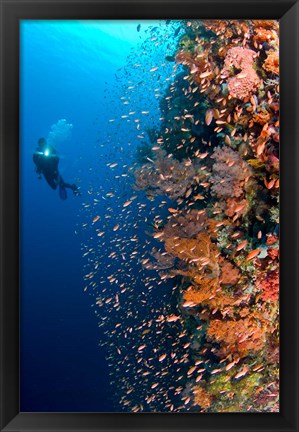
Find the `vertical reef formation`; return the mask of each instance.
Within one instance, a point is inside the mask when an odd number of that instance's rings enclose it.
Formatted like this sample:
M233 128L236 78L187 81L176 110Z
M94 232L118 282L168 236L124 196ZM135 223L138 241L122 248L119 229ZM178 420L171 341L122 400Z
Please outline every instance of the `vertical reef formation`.
M160 194L171 201L166 219L153 227L152 235L159 243L151 255L155 261L146 260L145 267L159 271L162 279L174 278L177 288L173 293L179 306L180 316L167 319L169 323L179 318L189 339L188 356L190 367L186 373L181 397L187 410L203 412L279 412L279 260L278 233L279 221L279 29L277 20L204 20L182 21L184 33L180 38L174 58L179 68L175 81L170 85L160 105L162 120L161 129L152 135L152 147L135 171L135 187L145 192L151 200Z

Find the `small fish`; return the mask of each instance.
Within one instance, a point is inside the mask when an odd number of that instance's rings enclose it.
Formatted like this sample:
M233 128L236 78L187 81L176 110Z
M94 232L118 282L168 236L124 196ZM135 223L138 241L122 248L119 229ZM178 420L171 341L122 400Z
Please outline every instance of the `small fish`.
M256 152L257 156L260 156L264 151L266 143L264 142L263 142L257 146L257 148Z
M205 121L208 126L210 125L212 121L214 116L213 111L214 110L209 109L211 110L207 110L205 118Z
M231 145L231 140L229 136L227 134L225 137L225 142L227 145Z
M175 57L173 56L169 56L169 55L165 57L166 60L170 62L174 62L175 61Z
M237 379L247 374L248 370L248 369L246 366L238 373L237 374L234 378Z
M182 28L178 27L175 32L174 35L176 37L180 31L180 29Z
M235 361L234 361L230 363L226 366L225 370L227 371L231 369L236 363Z
M267 189L272 189L276 181L277 180L273 179L267 183L266 179L264 179L265 187L266 185Z
M261 252L261 249L256 249L254 250L253 250L247 255L246 259L247 261L254 258L255 257Z
M192 307L196 305L193 301L187 301L183 303L182 306L185 307Z
M213 369L215 370L211 371L211 375L214 374L218 373L222 371L222 369Z
M174 322L180 319L181 318L175 315L171 315L165 320L168 322Z
M138 33L139 32L141 28L141 24L138 24L137 29Z
M208 154L208 152L204 152L206 153L199 154L198 157L200 159L204 159Z
M236 250L237 251L239 251L243 249L247 244L248 243L247 240L244 240L244 241L237 245Z
M264 364L260 364L256 366L251 370L256 371L262 367L263 365Z
M187 374L187 375L191 375L196 369L196 366L191 367L188 371Z
M202 200L206 198L202 195L198 194L199 195L194 196L194 199L197 200Z
M201 73L199 77L202 78L209 77L207 76L211 75L211 71L208 71Z
M162 232L161 233L157 233L153 235L153 238L157 238L156 239L161 237L165 234Z

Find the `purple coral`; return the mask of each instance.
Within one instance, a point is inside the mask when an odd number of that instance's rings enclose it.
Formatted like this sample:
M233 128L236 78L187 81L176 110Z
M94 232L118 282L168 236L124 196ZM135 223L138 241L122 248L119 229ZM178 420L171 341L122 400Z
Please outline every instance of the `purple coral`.
M136 169L134 173L136 182L136 188L146 190L148 196L166 195L175 200L176 199L185 195L187 190L195 183L198 176L198 172L200 168L200 162L195 162L191 164L186 160L180 162L173 157L169 157L163 149L157 151L153 163L149 164L145 164L140 168Z
M211 157L217 161L213 164L211 180L212 184L211 189L212 193L219 198L239 197L243 195L244 189L245 179L251 176L252 172L248 164L240 157L239 153L226 146L227 147L216 147Z

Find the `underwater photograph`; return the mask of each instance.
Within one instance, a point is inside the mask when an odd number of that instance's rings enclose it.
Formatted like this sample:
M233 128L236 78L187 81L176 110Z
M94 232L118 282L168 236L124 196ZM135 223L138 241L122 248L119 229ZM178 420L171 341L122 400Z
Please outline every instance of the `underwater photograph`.
M20 412L220 413L279 413L279 128L279 20L169 20L20 20Z

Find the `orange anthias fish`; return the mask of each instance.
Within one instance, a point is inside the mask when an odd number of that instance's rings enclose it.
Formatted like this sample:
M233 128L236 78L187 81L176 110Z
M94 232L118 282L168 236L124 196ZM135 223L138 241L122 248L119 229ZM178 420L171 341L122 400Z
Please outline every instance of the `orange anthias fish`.
M213 119L213 110L209 109L211 110L207 110L205 118L205 121L207 125L210 125Z
M254 250L253 250L247 255L246 259L247 261L254 258L255 257L261 252L261 249L256 249Z

